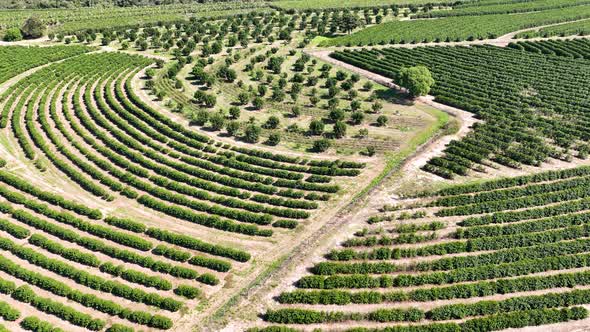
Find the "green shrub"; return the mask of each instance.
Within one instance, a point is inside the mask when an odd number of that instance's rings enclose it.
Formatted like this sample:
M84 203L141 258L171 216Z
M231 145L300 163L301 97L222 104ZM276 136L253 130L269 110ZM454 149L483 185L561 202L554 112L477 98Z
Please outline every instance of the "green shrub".
M9 42L19 41L23 39L23 36L20 29L15 27L16 28L11 28L6 30L3 39L4 41Z

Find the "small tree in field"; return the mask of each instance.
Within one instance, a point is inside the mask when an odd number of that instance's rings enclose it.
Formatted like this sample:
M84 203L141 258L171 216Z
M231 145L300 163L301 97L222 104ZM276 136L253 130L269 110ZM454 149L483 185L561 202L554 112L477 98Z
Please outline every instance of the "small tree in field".
M279 127L280 121L278 117L273 115L268 118L264 125L264 128L269 129L275 129Z
M232 136L236 136L240 128L240 124L236 121L231 121L227 123L226 128L228 135Z
M224 127L225 121L225 116L221 113L215 113L209 117L209 121L211 125L211 127L214 131L218 131L222 129Z
M197 112L193 114L192 119L191 119L193 123L197 124L195 125L203 126L206 124L209 119L209 112L208 112L205 110L198 110Z
M250 98L250 96L247 92L243 92L238 94L238 104L241 105L245 105L249 102Z
M255 124L251 124L246 127L246 128L244 132L244 140L250 143L256 143L258 142L260 138L261 128Z
M333 133L335 138L341 138L345 136L346 134L347 126L341 121L339 121L334 124Z
M262 109L264 105L264 101L263 99L259 97L255 97L252 102L253 107L257 110L261 110Z
M362 123L365 117L363 112L357 111L351 114L351 121L353 124L358 125Z
M329 114L330 119L335 122L342 121L345 117L345 112L340 109L333 109Z
M377 101L376 101L371 105L371 109L372 109L374 113L379 113L383 108L383 104L381 102Z
M235 106L231 106L229 110L230 117L233 119L237 119L240 117L241 109Z
M402 68L398 74L399 78L400 85L408 90L409 94L413 97L423 96L428 94L432 86L435 82L433 78L431 73L427 67L423 66L416 66L414 67Z
M344 14L341 20L341 22L340 29L345 32L349 34L355 29L360 26L360 21L358 17L354 14L353 14L349 12Z
M324 152L329 149L331 145L331 141L327 139L322 139L314 141L313 146L313 150L316 152Z
M271 133L269 136L267 142L266 140L266 144L271 146L275 146L279 144L281 140L281 135L278 133Z

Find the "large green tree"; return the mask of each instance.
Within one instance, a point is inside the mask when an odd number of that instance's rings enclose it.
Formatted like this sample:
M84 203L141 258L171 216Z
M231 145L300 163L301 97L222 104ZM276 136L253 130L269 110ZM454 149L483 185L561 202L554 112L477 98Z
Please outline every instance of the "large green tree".
M423 96L428 94L432 86L435 82L433 78L431 73L427 67L420 65L419 66L409 67L401 69L398 75L400 85L408 90L409 94L413 97Z
M23 38L22 34L19 28L13 28L6 30L5 34L3 38L4 41L10 42L22 40Z

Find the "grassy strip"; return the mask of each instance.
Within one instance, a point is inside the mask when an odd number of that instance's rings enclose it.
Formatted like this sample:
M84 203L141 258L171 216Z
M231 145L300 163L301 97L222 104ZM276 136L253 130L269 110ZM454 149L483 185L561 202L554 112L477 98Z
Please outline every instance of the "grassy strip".
M393 172L400 169L403 163L408 157L414 153L416 153L419 148L437 136L442 136L451 134L451 132L438 132L449 124L450 118L449 114L443 111L433 108L428 108L425 111L432 115L437 119L433 126L413 137L409 142L406 147L395 153L386 153L386 165L380 174L376 177L361 191L354 196L352 201L355 201L367 194L378 185L380 184L383 179Z

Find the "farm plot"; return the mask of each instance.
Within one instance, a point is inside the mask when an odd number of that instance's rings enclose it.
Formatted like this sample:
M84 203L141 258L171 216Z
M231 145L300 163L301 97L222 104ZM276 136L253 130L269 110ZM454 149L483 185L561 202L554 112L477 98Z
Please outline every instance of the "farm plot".
M573 1L563 0L540 0L523 2L519 0L514 0L510 1L498 2L493 1L488 3L479 1L455 5L451 10L432 11L428 13L415 14L412 18L431 18L455 16L492 15L490 14L512 14L562 8L571 7L590 4L587 0L577 0Z
M42 47L22 47L16 46L14 47L4 47L0 48L0 84L11 78L32 68L85 53L92 49L84 46L64 47L66 46Z
M128 331L119 324L138 329L170 329L201 301L220 301L211 294L234 288L232 271L236 268L245 276L264 267L260 253L269 250L271 235L279 241L291 240L292 229L308 219L341 189L341 184L360 174L365 164L345 161L319 161L234 146L214 141L173 121L147 105L131 88L131 80L154 63L152 59L119 53L102 52L78 56L40 69L8 88L2 96L0 124L3 134L17 147L12 159L0 173L1 248L0 267L1 290L12 307L22 308L23 316L31 313L67 331L112 329ZM29 179L55 175L69 180L62 195L44 189L45 185L32 183L19 174L20 165L33 165L34 174L26 173ZM19 319L17 314L6 312L21 324L42 324L33 319ZM249 266L255 258L259 267ZM158 217L160 222L143 222Z
M590 59L590 41L586 39L575 39L573 40L560 40L534 41L525 41L508 44L508 47L519 50L542 54L560 56L581 59Z
M266 321L251 331L265 331L271 324L284 324L286 331L321 329L343 331L491 331L556 323L588 318L586 307L589 301L589 202L586 190L590 167L571 169L448 187L434 192L398 200L395 205L387 205L368 219L365 227L318 259L293 285L287 285L261 317Z
M436 82L431 92L437 101L475 113L484 122L475 126L473 131L463 140L450 142L443 157L433 158L424 166L424 170L452 179L456 174L463 175L485 173L498 168L502 165L511 168L519 168L523 165L539 166L550 158L569 161L575 158L586 159L588 152L588 138L584 123L588 120L585 110L588 96L584 88L588 79L586 72L590 65L586 60L542 55L505 48L489 46L470 47L421 47L413 49L389 49L334 52L332 57L380 74L395 79L400 68L420 64L427 66L433 73Z
M280 143L272 141L275 136L280 137L281 146L298 150L310 149L317 140L330 137L332 146L338 153L347 154L363 153L370 149L376 154L399 149L409 137L429 127L432 122L432 116L429 109L404 104L403 96L399 96L359 76L320 61L302 52L274 48L263 45L246 52L242 51L220 56L218 60L204 67L198 63L188 73L181 72L177 80L183 83L183 91L173 88L174 82L163 75L156 79L156 89L163 91L178 105L183 105L183 112L191 118L194 124L213 132L221 131L216 122L217 112L226 115L226 109L230 114L225 130L237 140L248 140L239 133L245 133L252 123L259 123L261 129L260 142L272 146ZM228 68L237 72L237 78L232 83L219 78L207 88L207 80L224 69L228 58L239 58ZM204 108L190 98L202 92L217 91L215 107ZM273 60L282 62L275 70L269 70L268 66ZM338 132L339 125L344 128L344 132Z
M449 5L456 2L450 1L412 0L351 0L347 1L327 0L312 1L308 0L280 0L272 2L272 6L287 10L291 9L300 10L329 9L346 8L363 8L395 5L400 6L416 6L428 4L445 5Z
M560 24L552 26L539 29L521 32L515 35L515 38L534 38L541 37L543 38L557 36L582 36L587 35L590 31L590 20L581 20L576 22L566 23Z
M447 17L435 19L400 20L383 23L363 29L350 35L333 38L322 42L320 46L355 46L434 42L444 42L483 39L492 39L514 31L540 26L583 19L590 18L590 5L581 5L579 6L544 10L525 13Z

